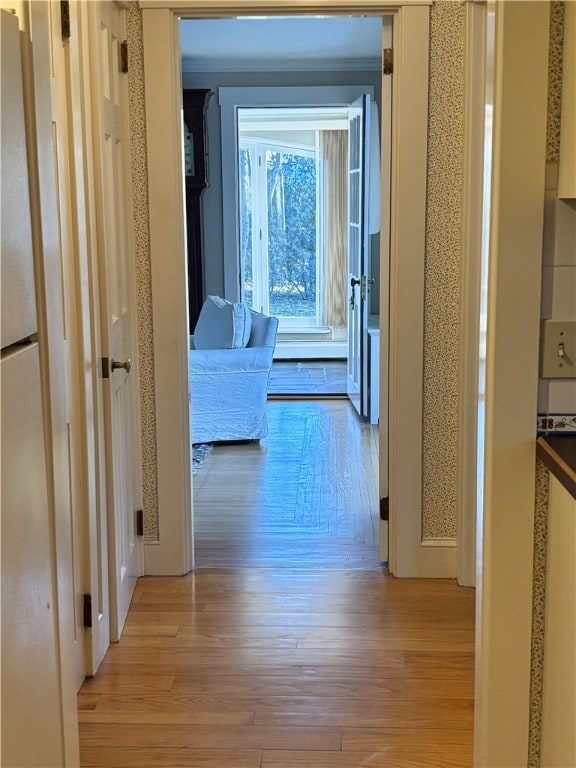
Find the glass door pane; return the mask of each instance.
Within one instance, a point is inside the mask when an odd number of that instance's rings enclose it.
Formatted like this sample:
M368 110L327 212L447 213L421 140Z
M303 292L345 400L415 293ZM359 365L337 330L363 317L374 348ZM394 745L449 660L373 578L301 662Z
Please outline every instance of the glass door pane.
M253 206L253 177L252 170L254 166L254 152L251 147L241 146L239 153L239 187L240 221L240 272L241 284L240 289L241 301L256 309L253 304L253 290L254 286L253 275L253 229L254 225Z
M283 326L314 326L318 324L319 306L317 291L317 260L316 161L313 153L305 153L266 149L266 161L268 284L270 313L284 320Z

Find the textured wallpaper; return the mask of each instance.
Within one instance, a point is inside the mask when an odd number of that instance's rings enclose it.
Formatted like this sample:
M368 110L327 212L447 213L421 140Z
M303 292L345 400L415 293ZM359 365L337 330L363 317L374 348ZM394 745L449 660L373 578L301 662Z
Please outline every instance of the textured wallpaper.
M549 473L542 461L537 461L535 488L534 543L531 660L530 691L528 768L540 768L540 746L542 719L544 651L546 576L546 564L547 552Z
M158 541L158 501L156 427L151 273L149 231L148 180L146 138L143 53L142 15L137 2L131 1L128 6L127 29L129 48L129 96L133 207L135 238L138 340L140 375L141 424L144 514L144 528L145 542Z
M465 4L451 0L440 0L431 6L430 41L430 71L426 243L424 330L424 375L422 535L426 538L449 538L457 536L459 395L460 293L462 249L462 206L463 184L465 51L466 20Z
M540 460L536 463L536 490L534 524L534 553L533 576L530 698L528 768L539 768L542 721L544 653L548 516L549 471ZM559 159L560 143L560 126L562 95L563 49L564 27L564 2L551 2L548 95L548 112L546 158L548 162L557 163Z
M559 162L562 88L563 54L564 19L564 2L551 2L550 39L549 65L548 112L547 135L547 149L546 158L548 162Z

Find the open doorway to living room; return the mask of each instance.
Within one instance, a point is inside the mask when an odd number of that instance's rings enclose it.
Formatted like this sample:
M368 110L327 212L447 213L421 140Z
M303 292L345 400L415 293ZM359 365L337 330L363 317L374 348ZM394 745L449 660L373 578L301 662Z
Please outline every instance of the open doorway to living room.
M184 131L192 155L204 142L206 150L199 163L187 165L187 195L197 182L198 170L206 160L206 183L200 208L200 259L188 239L189 264L204 301L214 294L279 321L268 383L267 430L241 437L221 434L211 441L213 449L194 452L205 456L194 478L195 565L277 562L292 549L291 564L305 551L307 563L337 563L366 568L388 559L377 549L381 530L379 498L387 495L387 476L378 469L380 299L387 296L387 228L380 243L380 130L382 99L382 17L356 19L293 19L181 20L182 40L187 39L189 26L201 43L187 60L183 51ZM297 41L301 32L286 33L287 26L318 29L330 23L342 30L362 26L363 49L354 62L332 50L330 63L294 61L275 52L274 69L238 59L237 47L226 49L223 38L263 40ZM205 136L201 138L187 119L187 99L202 101ZM208 50L235 52L236 61L212 70ZM221 393L219 410L240 407L236 389ZM191 380L192 435L200 420L194 404L199 401L197 380ZM213 24L217 43L206 45ZM376 45L367 47L368 26ZM213 514L226 507L230 514ZM391 18L383 24L390 32Z

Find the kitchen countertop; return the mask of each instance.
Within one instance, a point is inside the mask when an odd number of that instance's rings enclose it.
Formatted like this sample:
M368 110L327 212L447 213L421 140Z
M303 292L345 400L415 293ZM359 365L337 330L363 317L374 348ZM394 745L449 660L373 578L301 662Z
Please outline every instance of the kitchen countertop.
M576 434L568 435L542 435L537 438L537 456L548 468L572 496L576 500Z

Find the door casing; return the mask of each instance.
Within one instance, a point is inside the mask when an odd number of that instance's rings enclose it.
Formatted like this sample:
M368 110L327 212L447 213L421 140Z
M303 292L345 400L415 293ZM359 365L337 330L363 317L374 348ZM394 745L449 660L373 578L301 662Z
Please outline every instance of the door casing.
M220 17L250 14L302 15L303 7L293 0L265 3L254 0L231 2L142 0L149 191L149 211L154 329L158 478L162 536L145 548L145 573L185 573L193 567L190 459L190 440L188 426L188 345L182 192L182 130L179 118L182 97L178 37L178 17ZM360 3L315 0L307 4L305 13L393 15L395 58L392 141L390 305L390 423L389 427L390 569L396 576L421 576L424 556L429 564L430 553L422 553L421 524L424 262L428 103L429 2L382 3L375 0Z

